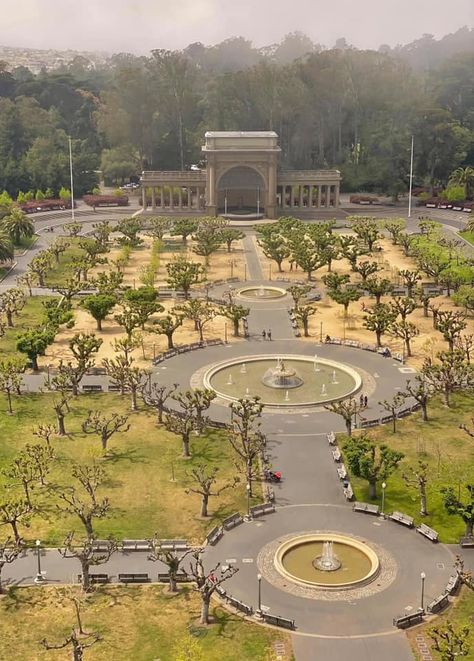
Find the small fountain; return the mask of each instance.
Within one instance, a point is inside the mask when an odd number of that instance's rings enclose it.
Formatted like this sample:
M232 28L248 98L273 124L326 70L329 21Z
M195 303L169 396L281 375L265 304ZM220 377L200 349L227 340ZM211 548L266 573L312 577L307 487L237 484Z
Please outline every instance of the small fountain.
M281 389L296 388L302 385L304 381L297 373L295 369L291 367L286 367L282 358L277 358L277 363L276 367L270 367L265 373L262 379L262 383L267 386L272 388Z
M251 394L250 393L248 386L246 389L246 393L245 393L247 397Z
M319 372L320 370L318 366L317 361L318 357L316 353L314 356L314 370L315 372Z
M247 373L246 363L242 363L241 367L240 372L243 374Z
M327 394L326 384L322 384L321 389L321 395L323 395L323 396Z
M285 401L288 402L290 398L289 399L289 394L288 390L286 390L285 395Z
M227 384L228 385L233 385L233 382L232 375L230 372L228 377Z
M260 285L258 289L257 296L262 297L266 296L265 295L265 289L263 285Z
M332 377L332 384L334 384L335 385L339 383L337 380L337 375L335 370L333 370Z
M324 571L335 571L341 568L341 562L334 552L333 545L333 541L324 541L323 544L322 555L316 557L313 561L313 566L317 569Z

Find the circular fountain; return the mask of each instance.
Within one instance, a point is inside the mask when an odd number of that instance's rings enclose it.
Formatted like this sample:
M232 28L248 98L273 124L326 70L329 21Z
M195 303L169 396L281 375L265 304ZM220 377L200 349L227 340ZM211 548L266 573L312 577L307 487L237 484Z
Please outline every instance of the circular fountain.
M240 298L256 301L263 300L273 300L282 298L286 296L286 290L278 287L261 285L257 286L247 287L239 289L236 293Z
M347 589L367 584L377 576L380 570L380 564L377 554L367 544L350 536L332 533L310 533L292 538L280 545L275 555L274 562L276 570L286 578L295 583L305 586L310 586L328 589Z
M285 355L277 358L273 355L247 356L241 358L227 360L214 365L204 373L202 385L215 391L218 396L224 399L233 401L250 396L258 396L264 405L284 407L307 406L319 405L349 397L359 390L362 384L362 380L358 372L349 366L328 359L298 355Z

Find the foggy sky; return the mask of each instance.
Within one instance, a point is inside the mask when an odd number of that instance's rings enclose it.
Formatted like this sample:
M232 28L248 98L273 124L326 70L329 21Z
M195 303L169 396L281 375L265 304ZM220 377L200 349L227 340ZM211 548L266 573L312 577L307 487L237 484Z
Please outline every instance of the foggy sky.
M392 45L409 42L428 32L439 38L465 25L472 27L474 23L474 0L468 0L9 0L3 0L9 5L4 7L0 32L0 45L46 48L145 53L154 48L180 49L197 40L209 46L232 36L244 36L259 47L277 42L287 33L298 30L304 32L315 42L331 47L337 38L343 37L358 48L376 48L383 43Z

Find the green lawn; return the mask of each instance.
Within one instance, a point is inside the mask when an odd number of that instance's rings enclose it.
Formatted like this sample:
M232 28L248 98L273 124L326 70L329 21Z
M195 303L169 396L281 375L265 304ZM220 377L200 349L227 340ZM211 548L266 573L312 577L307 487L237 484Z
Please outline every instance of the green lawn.
M80 248L78 244L82 239L73 237L67 239L70 243L70 247L60 255L60 263L54 263L52 267L46 275L45 280L48 286L53 287L63 284L71 275L71 270L70 266L71 262L74 258L80 258L84 255L84 251Z
M38 239L38 235L34 234L33 236L29 237L22 237L19 244L15 246L15 254L23 254L25 250L29 249L35 244Z
M469 436L458 427L463 422L470 427L473 414L474 395L460 394L453 397L453 407L447 410L436 397L428 407L429 422L425 423L421 420L421 415L417 413L402 420L397 423L397 432L393 435L391 423L371 430L368 435L379 443L384 443L403 452L406 456L394 474L388 478L385 494L385 512L399 510L413 516L418 523L422 521L437 530L440 535L440 540L446 543L457 543L466 530L460 517L448 515L443 507L440 488L447 485L459 486L474 478L474 444ZM414 488L407 488L402 476L409 465L416 466L418 459L428 461L430 468L430 478L428 486L428 506L429 516L420 517L418 491ZM368 501L368 483L361 479L352 476L351 480L357 500ZM381 506L381 488L378 484L378 502Z
M460 232L460 236L473 245L474 245L474 232L472 231L462 231L464 232Z
M71 399L71 414L66 417L66 429L70 435L66 438L53 438L53 445L57 456L49 482L65 485L69 480L71 461L87 463L95 459L107 470L108 479L101 493L108 496L111 504L111 515L95 525L97 536L116 535L119 539L150 537L156 530L162 538L185 538L199 543L212 526L236 510L246 511L246 500L244 483L225 491L217 498L210 498L210 517L204 520L199 517L200 499L196 494L185 494L189 471L199 463L220 467L218 487L235 475L234 456L229 443L220 432L211 431L202 437L193 436L191 443L192 460L181 459L181 439L156 426L154 412L144 409L130 415L130 431L112 437L109 443L110 457L103 460L98 437L82 433L81 424L89 410L100 410L102 414L128 411L130 404L128 397L105 394L83 395ZM39 442L32 432L36 424L54 422L50 393L15 397L13 416L5 415L6 403L4 395L0 401L0 469L5 467L26 443ZM55 505L57 501L43 489L38 488L33 492L44 509L44 517L35 516L29 529L23 530L25 537L29 539L42 538L47 544L54 545L61 543L67 531L78 528L77 519L58 515ZM0 499L4 496L8 479L0 474Z
M43 309L42 302L51 299L42 295L37 297L27 297L25 306L13 319L14 327L6 329L4 336L0 338L0 351L2 356L5 354L17 354L16 347L17 336L23 332L41 324L43 316Z
M178 658L201 661L269 661L276 658L272 649L272 642L283 642L291 649L288 634L251 624L218 608L213 608L214 624L207 627L197 626L200 604L199 596L189 587L181 587L179 594L171 596L160 586L124 587L112 586L100 589L87 599L82 616L84 630L101 633L102 641L86 651L85 656L89 661L154 661L176 661L181 650L193 650ZM63 660L70 658L66 650L46 651L38 642L46 637L49 643L61 643L69 632L75 621L71 600L63 595L67 590L50 587L12 589L9 595L0 600L0 617L2 634L0 638L0 659Z

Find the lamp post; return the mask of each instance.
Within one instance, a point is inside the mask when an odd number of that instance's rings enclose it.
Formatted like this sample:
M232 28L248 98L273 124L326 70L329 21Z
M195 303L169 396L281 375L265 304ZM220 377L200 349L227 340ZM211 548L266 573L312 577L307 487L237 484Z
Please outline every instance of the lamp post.
M258 585L258 605L257 614L260 614L261 612L261 586L262 576L259 572L257 575Z
M247 494L247 520L249 521L251 520L250 509L250 497L251 487L249 483L247 482L246 486Z
M75 221L74 200L74 195L73 172L72 149L72 141L70 136L68 136L69 150L69 160L70 170L71 202L71 218L73 222Z
M384 515L385 497L385 492L386 486L387 486L385 482L382 482L382 498L381 515L382 517L386 516Z
M421 608L423 611L424 607L424 588L426 576L425 572L422 571L420 574L421 582Z
M224 322L224 341L226 345L228 341L227 330L227 322Z
M411 218L412 200L413 175L414 148L414 137L412 134L411 143L411 147L410 168L410 172L409 179L410 177L409 188L408 211L408 218Z
M324 342L323 341L323 323L321 320L320 325L320 343Z
M34 582L38 584L39 583L43 583L44 581L45 580L41 570L41 542L38 538L36 541L37 564L37 573Z
M244 281L247 281L247 265L245 261L244 264Z
M271 281L272 277L272 265L270 261L269 266L269 281Z

